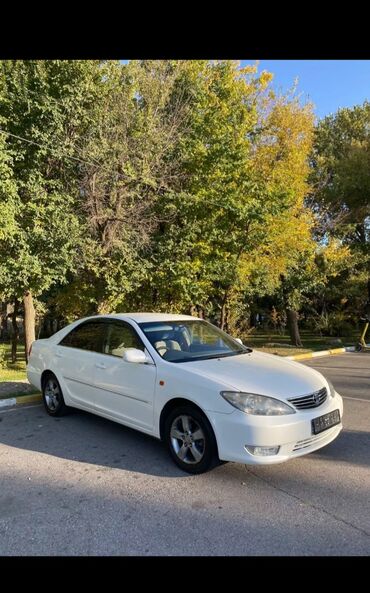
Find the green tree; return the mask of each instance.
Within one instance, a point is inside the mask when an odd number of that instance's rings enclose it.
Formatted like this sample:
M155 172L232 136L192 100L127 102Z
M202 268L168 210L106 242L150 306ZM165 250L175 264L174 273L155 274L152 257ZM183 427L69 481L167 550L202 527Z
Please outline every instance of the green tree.
M186 133L179 140L178 151L184 172L181 190L163 196L157 203L166 219L158 228L150 254L152 270L144 292L157 309L187 310L210 316L223 327L229 327L231 310L242 299L248 300L257 289L265 293L279 283L279 276L294 248L300 249L310 223L303 205L313 124L310 106L301 108L297 99L289 97L276 97L268 87L272 76L264 72L258 76L254 67L240 69L236 62L191 62L182 71L175 85L175 92L190 99ZM302 232L294 241L288 240L287 231L300 228ZM259 273L262 268L270 274ZM260 264L263 257L265 268Z
M359 273L369 269L370 253L370 103L366 100L362 105L341 109L320 121L316 129L312 163L310 204L317 217L318 238L334 236L351 247L351 251L359 254L357 268ZM364 288L364 301L370 297L370 278L369 273ZM366 283L368 291L366 296Z
M88 112L94 102L102 77L99 62L65 61L3 61L0 65L0 102L1 134L11 158L12 178L16 185L17 191L12 202L12 209L8 203L11 198L2 196L1 210L6 209L10 217L9 225L14 229L0 243L0 292L7 297L23 300L25 329L26 357L31 343L35 338L35 318L33 297L39 295L57 281L63 281L68 270L73 268L78 247L79 223L75 210L75 197L79 191L78 178L78 157L75 153L79 138L89 123Z
M147 276L148 260L143 257L146 247L150 250L151 238L162 217L155 204L178 186L181 172L175 150L184 122L187 105L186 100L179 97L174 98L174 85L182 66L175 62L163 61L132 61L127 65L111 64L105 69L104 98L96 107L93 121L84 138L83 151L84 158L95 165L82 167L81 172L82 194L80 200L80 210L84 212L87 228L87 238L84 257L81 261L78 286L82 279L86 279L86 285L93 285L93 300L97 311L104 312L114 309L141 285Z
M0 202L1 206L0 227L0 253L2 250L2 245L13 243L16 239L17 232L16 215L16 210L18 202L17 187L13 176L12 163L12 158L7 149L5 136L0 134ZM11 298L14 305L14 309L12 319L13 332L12 337L12 361L15 362L16 356L17 344L19 335L17 323L17 316L19 304L18 300L12 293ZM2 290L7 282L6 276L2 279L1 275L4 274L0 263L0 301L10 295L5 295Z

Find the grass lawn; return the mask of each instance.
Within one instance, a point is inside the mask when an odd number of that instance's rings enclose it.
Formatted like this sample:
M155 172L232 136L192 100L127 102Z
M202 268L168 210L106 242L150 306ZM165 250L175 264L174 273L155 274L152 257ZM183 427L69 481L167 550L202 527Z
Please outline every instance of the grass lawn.
M247 345L258 350L282 356L288 356L296 354L302 354L317 351L346 346L352 346L358 339L357 333L349 337L340 337L318 336L306 330L300 330L303 348L294 347L290 345L290 339L288 334L283 334L258 330L244 337L243 342Z
M0 343L0 381L9 381L26 380L26 367L24 345L22 344L18 344L17 353L17 359L15 363L12 363L10 359L11 355L11 345L7 343Z
M13 363L10 362L11 344L0 344L0 399L6 399L9 397L17 397L21 395L29 395L33 393L39 393L39 391L27 382L26 367L26 362L24 352L24 344L19 344L17 350L17 361ZM1 384L9 381L15 382L17 381L26 382L25 386L20 385L19 387L15 385L3 388L3 390Z

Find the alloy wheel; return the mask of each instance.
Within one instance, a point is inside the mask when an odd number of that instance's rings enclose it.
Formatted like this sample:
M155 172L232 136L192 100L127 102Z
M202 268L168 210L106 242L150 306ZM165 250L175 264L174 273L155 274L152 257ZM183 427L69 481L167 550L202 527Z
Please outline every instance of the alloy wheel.
M50 378L46 381L44 392L46 404L50 411L55 411L60 404L61 400L61 395L59 387L57 382L54 378Z
M202 460L205 452L206 437L199 423L192 416L183 414L175 418L171 425L170 433L171 445L178 458L183 462L187 464L197 464Z

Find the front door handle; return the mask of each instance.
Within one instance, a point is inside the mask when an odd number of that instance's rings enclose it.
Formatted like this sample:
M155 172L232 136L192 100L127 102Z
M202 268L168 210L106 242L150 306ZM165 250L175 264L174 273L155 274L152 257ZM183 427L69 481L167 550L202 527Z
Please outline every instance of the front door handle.
M59 352L57 352L55 353L56 357L62 358L63 356L63 354Z
M95 366L100 369L105 369L107 368L105 364L101 363L96 363Z

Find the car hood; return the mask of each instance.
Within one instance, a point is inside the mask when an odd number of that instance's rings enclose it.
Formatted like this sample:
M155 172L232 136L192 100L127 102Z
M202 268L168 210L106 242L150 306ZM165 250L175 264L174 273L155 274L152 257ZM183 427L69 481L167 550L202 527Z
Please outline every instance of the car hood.
M186 370L209 378L234 390L247 392L286 399L308 394L327 386L326 380L319 372L300 363L288 360L278 356L254 351L249 353L234 356L188 362L183 363Z

